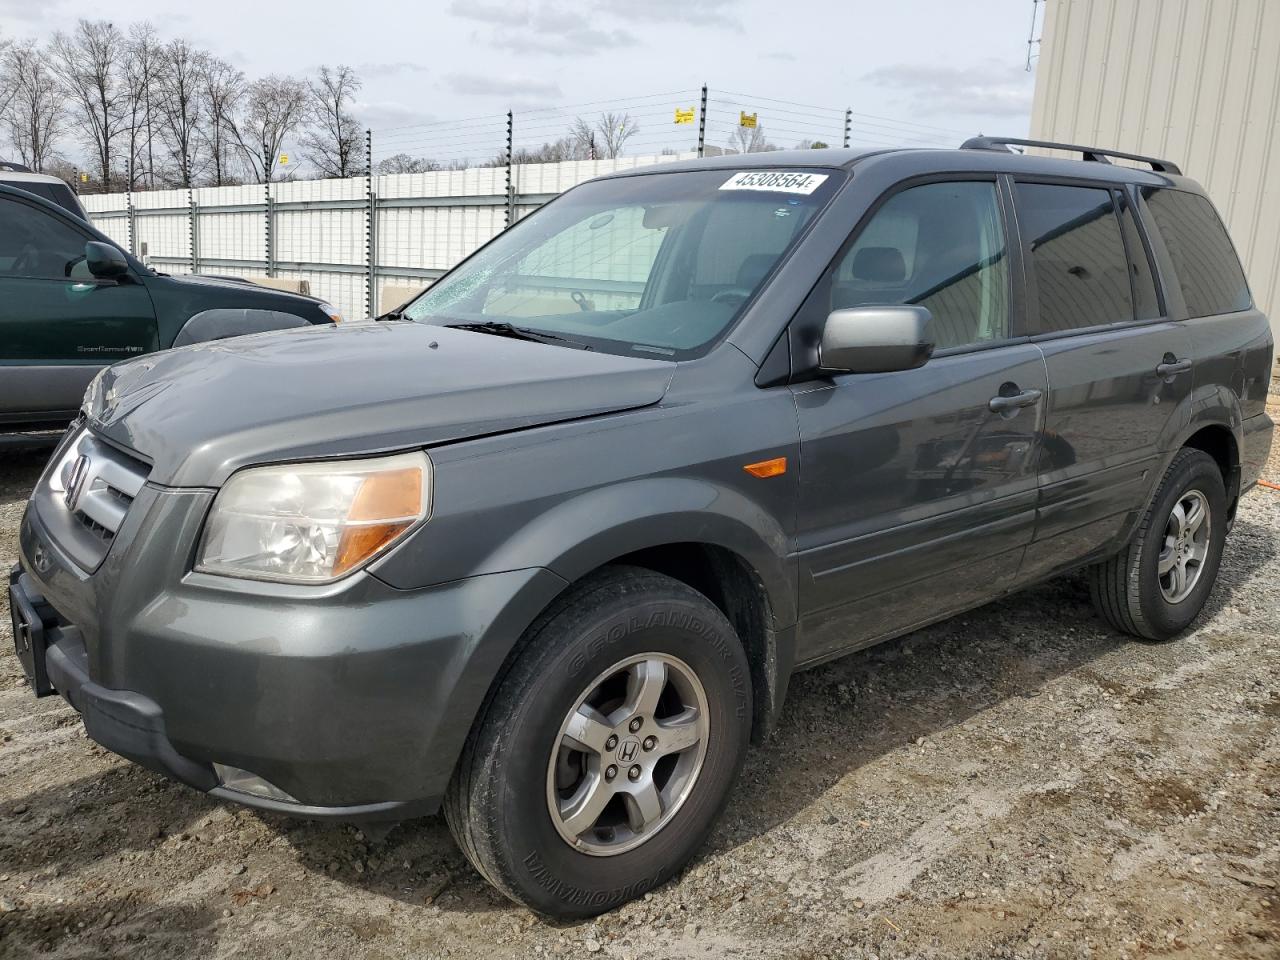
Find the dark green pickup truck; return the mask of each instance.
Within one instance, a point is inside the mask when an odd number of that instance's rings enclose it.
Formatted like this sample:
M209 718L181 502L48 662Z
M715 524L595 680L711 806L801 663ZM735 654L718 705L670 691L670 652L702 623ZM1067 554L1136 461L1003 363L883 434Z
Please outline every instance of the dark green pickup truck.
M152 271L78 216L29 192L0 184L0 432L64 426L79 408L86 386L99 369L111 363L170 347L250 333L340 320L336 309L318 300L230 279L170 276Z

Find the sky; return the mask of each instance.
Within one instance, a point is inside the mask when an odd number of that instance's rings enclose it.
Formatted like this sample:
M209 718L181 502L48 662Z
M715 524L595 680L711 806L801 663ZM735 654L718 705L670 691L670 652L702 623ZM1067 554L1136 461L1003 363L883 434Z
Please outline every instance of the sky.
M351 64L364 80L356 110L361 123L374 129L374 158L396 152L444 156L501 145L507 109L516 111L517 141L528 145L559 135L575 115L595 118L605 110L630 114L641 130L627 152L693 141L697 128L673 125L674 108L695 106L701 85L709 85L710 142L728 142L744 113L754 113L770 141L786 146L814 138L839 144L845 108L855 111L854 144L932 143L952 146L971 133L1027 135L1034 75L1025 70L1033 0L630 0L430 0L413 4L376 0L355 4L321 0L221 0L215 5L167 0L115 0L108 9L116 25L149 19L163 36L184 35L254 76L269 73L307 74L322 64ZM0 0L0 36L46 38L83 16L100 16L105 8L78 0Z

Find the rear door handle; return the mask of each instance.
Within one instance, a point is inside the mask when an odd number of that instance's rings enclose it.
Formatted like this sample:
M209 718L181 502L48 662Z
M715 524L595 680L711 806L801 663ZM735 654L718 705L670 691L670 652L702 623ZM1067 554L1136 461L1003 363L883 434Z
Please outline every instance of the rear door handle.
M1030 389L1010 396L999 395L990 399L988 405L991 412L1002 413L1037 404L1043 393L1037 389Z
M1162 378L1170 377L1190 371L1193 365L1191 360L1177 360L1170 362L1168 361L1160 363L1156 368L1157 375Z

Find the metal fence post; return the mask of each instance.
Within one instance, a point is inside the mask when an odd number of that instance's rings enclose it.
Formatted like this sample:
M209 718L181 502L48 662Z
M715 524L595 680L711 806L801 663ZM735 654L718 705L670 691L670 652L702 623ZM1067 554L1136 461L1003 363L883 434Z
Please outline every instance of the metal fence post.
M192 188L188 187L188 205L189 235L191 271L194 275L199 273L199 250L198 211Z
M136 227L135 209L132 200L131 192L126 195L126 212L129 249L131 254L137 256Z
M264 188L264 254L266 266L266 276L271 277L276 276L275 259L275 221L274 201L271 195L270 183L265 183Z
M132 187L134 175L133 161L131 157L128 166L126 189L126 206L125 210L128 239L127 245L130 253L136 256L133 209L132 196Z
M845 114L843 137L843 146L848 149L851 144L851 135L852 113L851 108L847 108Z
M507 116L505 153L506 165L506 204L504 229L513 223L515 208L515 187L513 177L513 112L508 109Z
M373 184L372 141L372 129L366 129L366 180L367 210L366 214L367 232L366 255L367 281L365 295L365 317L371 317L377 314L377 268L376 264L377 252L377 223L376 219L377 209L377 200Z
M708 88L705 83L701 89L701 94L699 114L698 136L697 147L697 156L701 158L705 152L705 137L708 99Z

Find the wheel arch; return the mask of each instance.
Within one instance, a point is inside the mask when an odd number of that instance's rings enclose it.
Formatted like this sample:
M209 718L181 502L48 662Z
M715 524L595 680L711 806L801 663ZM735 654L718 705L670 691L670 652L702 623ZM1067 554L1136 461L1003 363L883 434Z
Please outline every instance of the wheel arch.
M1197 449L1212 457L1221 471L1228 504L1228 523L1233 522L1240 495L1241 445L1237 432L1223 422L1200 423L1193 425L1191 432L1184 438L1179 448Z

